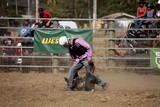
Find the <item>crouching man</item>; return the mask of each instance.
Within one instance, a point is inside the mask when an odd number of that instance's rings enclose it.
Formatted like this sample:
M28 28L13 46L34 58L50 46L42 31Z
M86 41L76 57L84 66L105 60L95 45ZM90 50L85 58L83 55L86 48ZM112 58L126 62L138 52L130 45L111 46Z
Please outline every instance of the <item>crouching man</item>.
M64 47L67 48L68 48L69 52L70 55L74 62L74 63L69 72L68 79L67 77L68 81L67 80L68 84L66 88L64 89L69 90L73 90L73 81L74 77L83 66L85 67L86 71L86 80L84 81L88 81L88 76L89 76L95 79L95 84L100 85L98 86L102 86L102 89L105 90L108 86L108 84L100 79L99 77L95 75L90 71L90 67L89 63L92 62L92 49L90 45L83 39L79 38L69 39L65 36L61 36L59 39L59 44ZM91 81L93 81L92 79Z

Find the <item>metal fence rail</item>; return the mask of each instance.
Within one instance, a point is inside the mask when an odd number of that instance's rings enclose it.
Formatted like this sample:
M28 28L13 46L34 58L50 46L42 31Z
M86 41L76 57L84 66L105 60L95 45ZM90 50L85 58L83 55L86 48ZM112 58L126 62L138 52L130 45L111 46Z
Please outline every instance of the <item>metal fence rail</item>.
M151 70L150 65L150 59L149 52L152 47L153 46L139 47L131 47L123 46L125 47L120 47L117 49L122 49L128 51L134 52L134 50L146 50L146 52L138 53L134 53L134 55L130 53L128 53L123 57L118 56L111 54L110 55L110 51L114 52L117 48L114 47L114 41L119 40L120 40L124 43L127 43L127 41L135 40L140 41L148 41L159 40L159 38L125 38L126 30L132 30L134 29L127 28L123 28L109 27L111 28L106 28L94 29L90 28L88 29L96 30L96 32L94 32L93 43L93 50L94 54L93 55L93 59L96 64L96 68L102 70L118 69L147 70ZM50 71L48 70L54 71L55 69L62 70L69 69L73 62L70 59L69 55L63 54L64 55L56 54L57 55L50 53L35 53L33 50L33 45L31 46L22 46L21 49L29 49L31 52L28 53L23 51L21 56L17 55L17 48L19 48L15 45L11 46L3 46L1 43L0 48L1 52L0 53L0 69L4 71L12 69L11 70L15 69L23 71ZM14 53L10 55L4 55L2 51L3 48L13 49L15 53ZM59 20L67 20L86 21L91 21L94 19L57 19ZM124 31L123 36L117 38L118 32L117 34L116 31ZM0 20L2 19L4 20L17 19L21 20L23 18L12 18L2 17ZM18 29L18 27L0 27L0 29ZM122 20L116 19L102 19L105 21L120 21ZM143 30L160 30L157 28L147 28ZM24 39L26 37L22 37L12 36L14 37L9 37L15 39L19 38L23 38ZM5 36L0 36L1 41L7 37ZM22 63L18 63L17 61L19 58L22 59ZM110 31L115 33L114 36L110 36ZM110 65L110 61L115 62L111 64ZM53 20L58 20L56 19L58 18L53 18ZM36 18L32 18L33 21ZM27 38L32 38L33 40L32 36Z

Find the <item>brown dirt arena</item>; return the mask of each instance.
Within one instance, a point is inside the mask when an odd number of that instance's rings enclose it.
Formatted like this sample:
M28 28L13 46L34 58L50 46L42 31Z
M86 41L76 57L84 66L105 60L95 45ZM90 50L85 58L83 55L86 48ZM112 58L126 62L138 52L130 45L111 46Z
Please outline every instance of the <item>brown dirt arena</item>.
M35 72L25 73L16 72L6 73L0 73L0 107L159 107L160 103L160 76L156 75L146 74L139 74L131 72L109 72L96 72L103 80L107 81L110 85L109 89L105 91L102 91L100 86L96 86L96 92L92 93L83 91L65 91L64 88L66 84L63 78L68 75L66 73L56 73L58 74L50 73L39 73Z

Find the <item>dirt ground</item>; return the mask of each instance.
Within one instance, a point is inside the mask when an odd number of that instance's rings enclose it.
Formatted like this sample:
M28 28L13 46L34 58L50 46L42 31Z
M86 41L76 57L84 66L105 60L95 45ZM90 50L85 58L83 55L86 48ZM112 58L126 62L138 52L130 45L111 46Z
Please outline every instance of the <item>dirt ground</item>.
M109 83L110 87L106 91L102 91L100 86L96 86L96 92L93 93L84 91L65 91L64 88L66 85L63 78L68 75L65 73L56 73L58 74L50 73L40 73L34 72L26 73L13 72L9 73L0 73L0 107L159 107L160 103L160 76L156 75L146 74L140 74L129 72L99 72L97 73L101 78Z

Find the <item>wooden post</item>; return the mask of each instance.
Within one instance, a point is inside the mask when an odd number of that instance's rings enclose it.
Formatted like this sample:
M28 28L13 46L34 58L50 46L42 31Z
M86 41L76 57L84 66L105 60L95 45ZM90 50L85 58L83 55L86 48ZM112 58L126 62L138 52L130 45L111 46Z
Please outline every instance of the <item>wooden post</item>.
M108 28L112 30L109 30L108 32L108 36L107 34L108 38L115 38L115 30L113 30L115 27L115 21L113 20L111 21L109 21L108 24ZM108 42L108 47L110 48L114 48L115 46L114 47L115 44L113 39L109 39ZM116 56L115 55L115 53L114 49L109 49L107 55L107 56L112 57ZM111 67L115 66L115 64L114 59L108 59L108 66Z
M58 59L56 57L58 56L54 55L53 54L52 61L52 69L53 73L56 73L54 74L58 73L58 67L57 69L58 63Z

